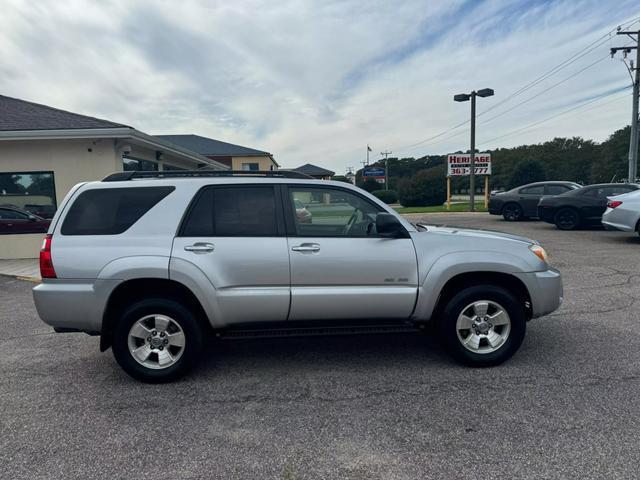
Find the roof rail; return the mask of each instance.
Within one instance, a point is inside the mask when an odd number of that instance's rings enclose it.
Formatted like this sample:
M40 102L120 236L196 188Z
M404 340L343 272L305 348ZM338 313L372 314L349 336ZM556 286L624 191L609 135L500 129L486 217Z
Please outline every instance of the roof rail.
M303 179L315 179L303 173L290 170L256 171L212 170L198 170L194 171L186 170L171 170L167 171L131 171L117 172L109 175L101 181L106 182L127 181L135 179L168 178L188 178L211 177L230 177L237 176L260 177L290 178Z

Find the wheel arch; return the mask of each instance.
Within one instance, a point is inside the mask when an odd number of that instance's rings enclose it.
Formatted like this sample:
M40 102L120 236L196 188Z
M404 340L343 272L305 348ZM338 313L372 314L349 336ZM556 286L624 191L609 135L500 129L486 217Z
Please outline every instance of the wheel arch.
M106 351L111 345L111 337L117 321L124 309L134 301L154 297L175 300L190 309L201 323L205 330L211 330L211 325L208 321L208 317L201 303L194 293L185 285L174 280L159 278L138 278L122 282L112 291L107 301L103 316L100 343L100 351Z
M584 220L582 213L579 207L564 204L566 205L561 205L556 207L553 215L553 222L557 227L557 215L564 210L570 210L576 213L578 219L577 226L579 226Z
M523 282L517 277L508 273L491 271L480 271L476 272L467 272L458 274L449 279L441 289L433 311L433 318L437 318L442 312L447 303L458 293L465 288L481 285L490 285L502 288L515 295L524 304L527 321L532 318L532 310L531 297L527 288Z

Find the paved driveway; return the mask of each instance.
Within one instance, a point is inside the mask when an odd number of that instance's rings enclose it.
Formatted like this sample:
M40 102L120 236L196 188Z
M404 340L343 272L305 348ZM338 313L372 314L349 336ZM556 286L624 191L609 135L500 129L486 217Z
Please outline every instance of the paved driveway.
M638 478L640 435L640 237L601 231L558 232L554 227L536 222L510 224L484 214L422 217L428 222L480 227L528 235L542 241L565 276L566 303L556 314L531 322L522 349L508 364L484 371L458 367L430 339L410 335L301 339L228 341L209 345L210 356L192 376L181 382L160 386L137 384L120 371L110 353L98 353L98 340L81 334L56 335L36 318L30 295L31 283L0 277L0 478L139 478L303 479L534 478Z

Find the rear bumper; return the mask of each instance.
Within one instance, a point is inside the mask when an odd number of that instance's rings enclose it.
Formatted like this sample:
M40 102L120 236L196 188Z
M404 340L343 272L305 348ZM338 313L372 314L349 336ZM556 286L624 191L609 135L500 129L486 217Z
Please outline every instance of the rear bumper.
M559 271L550 267L548 270L539 272L517 273L516 276L524 283L528 290L531 298L532 318L540 317L551 313L559 308L563 301L563 289L561 275Z
M91 333L97 333L101 331L103 313L109 294L118 282L114 280L99 280L95 281L89 280L85 281L79 280L70 281L66 280L47 280L32 289L35 306L39 316L45 323L53 327L57 331L79 331Z
M623 209L612 209L608 208L603 215L601 222L604 227L608 230L616 230L628 232L635 232L635 225L631 214Z

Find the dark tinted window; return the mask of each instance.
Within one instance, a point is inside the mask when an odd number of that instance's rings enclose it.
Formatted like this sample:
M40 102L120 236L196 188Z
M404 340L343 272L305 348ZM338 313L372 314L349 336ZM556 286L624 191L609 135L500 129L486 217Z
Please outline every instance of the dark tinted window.
M0 174L0 206L10 206L36 215L40 217L49 219L53 217L57 208L56 203L55 183L53 172L4 172Z
M545 186L541 185L540 186L536 186L528 187L521 189L519 193L524 194L539 195L543 195L544 193L544 187Z
M553 185L547 185L546 188L546 194L549 195L559 195L567 192L572 190L573 189L568 186L551 184Z
M603 188L603 196L614 196L623 194L635 190L632 186L623 184L619 185Z
M24 220L29 219L27 215L14 210L8 209L1 209L0 207L0 219L7 220Z
M135 187L131 188L112 188L91 190L81 193L71 207L64 221L61 231L62 235L111 235L123 233L135 223L154 206L174 190L174 187Z
M273 187L246 187L210 187L201 191L191 209L182 230L181 235L187 237L236 236L278 236L277 225L275 196Z
M593 197L597 196L597 193L598 189L594 188L590 188L586 187L588 188L584 188L579 191L579 195L581 195L589 197Z

